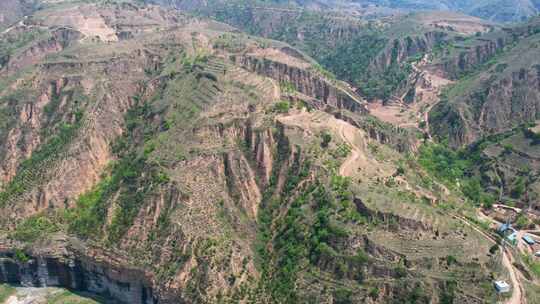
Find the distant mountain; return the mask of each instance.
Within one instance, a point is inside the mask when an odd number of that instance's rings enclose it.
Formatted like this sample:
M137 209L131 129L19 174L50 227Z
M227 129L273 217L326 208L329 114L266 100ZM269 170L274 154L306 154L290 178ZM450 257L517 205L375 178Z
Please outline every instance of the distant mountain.
M415 10L419 9L450 10L457 11L490 20L504 22L521 21L525 19L538 14L540 7L540 1L536 0L447 0L439 1L417 0L369 0L365 1L359 1L393 8L404 9L410 9Z
M337 9L345 7L352 8L364 9L368 7L401 11L428 10L447 10L459 12L483 18L488 20L500 22L510 22L523 21L528 18L540 14L540 0L444 0L440 1L420 0L349 0L345 1L327 0L306 0L286 1L280 0L258 1L232 1L212 0L208 1L186 0L151 0L150 2L173 5L178 7L190 9L203 6L210 7L215 4L232 3L253 3L307 7L312 9L317 8L322 9L326 8Z
M31 0L2 0L0 3L0 30L4 27L9 25L28 13L32 11L32 10L35 5L35 1Z

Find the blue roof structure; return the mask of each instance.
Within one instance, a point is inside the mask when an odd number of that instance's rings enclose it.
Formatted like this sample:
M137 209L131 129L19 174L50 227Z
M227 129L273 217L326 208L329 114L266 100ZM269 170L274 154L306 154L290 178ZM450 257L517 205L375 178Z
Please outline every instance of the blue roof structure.
M534 239L532 239L532 237L528 235L524 235L522 238L526 243L530 245L534 245L536 243Z
M513 232L513 233L509 235L506 237L511 243L515 244L515 243L517 239L517 232Z
M500 225L497 230L498 232L502 233L508 230L509 229L511 229L511 224L507 223Z

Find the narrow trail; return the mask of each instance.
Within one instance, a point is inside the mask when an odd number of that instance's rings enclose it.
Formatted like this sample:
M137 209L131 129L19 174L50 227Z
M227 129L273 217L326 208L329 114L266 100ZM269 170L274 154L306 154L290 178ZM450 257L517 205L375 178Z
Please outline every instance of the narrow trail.
M514 267L512 263L513 261L513 256L508 251L505 247L503 255L503 261L502 259L503 264L508 270L510 275L510 279L513 286L511 299L507 300L506 304L525 304L526 302L524 291L520 280L519 280Z
M350 130L346 130L346 123L339 123L339 134L343 141L345 141L351 148L351 152L348 158L344 161L340 167L339 172L341 176L351 177L354 172L355 165L360 157L361 153L361 149L354 143L354 133L350 132Z
M332 129L334 134L337 136L350 147L351 151L339 168L338 172L341 176L352 177L357 169L362 169L365 174L376 174L368 169L373 168L373 161L367 158L361 145L362 141L365 136L361 131L347 122L336 118L323 112L325 116L324 121L313 122L314 114L303 110L299 113L280 117L279 120L288 125L304 128L315 127L323 127ZM384 172L384 174L390 174L392 173Z

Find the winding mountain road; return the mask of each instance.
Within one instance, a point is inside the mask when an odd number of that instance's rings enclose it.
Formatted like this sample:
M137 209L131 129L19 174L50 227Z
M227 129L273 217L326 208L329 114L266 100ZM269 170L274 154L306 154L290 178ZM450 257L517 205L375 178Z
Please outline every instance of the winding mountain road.
M347 159L343 162L339 169L339 173L341 176L350 177L353 175L355 167L356 168L358 167L354 165L358 162L361 155L361 150L354 142L354 133L348 128L346 128L347 124L348 123L340 121L339 124L339 134L343 141L344 141L351 147L351 152Z

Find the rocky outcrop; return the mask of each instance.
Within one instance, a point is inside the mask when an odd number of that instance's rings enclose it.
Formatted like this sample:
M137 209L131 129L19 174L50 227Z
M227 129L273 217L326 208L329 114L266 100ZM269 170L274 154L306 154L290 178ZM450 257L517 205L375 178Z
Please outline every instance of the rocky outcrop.
M78 40L81 36L80 32L70 29L64 28L60 28L51 33L48 39L39 41L27 47L18 54L11 55L7 53L4 57L0 58L0 75L6 76L11 74L31 65L38 63L48 55L60 52Z
M401 64L405 62L410 58L427 52L433 49L433 47L447 39L447 33L440 31L433 32L428 32L422 35L416 36L408 36L402 39L396 39L389 43L381 53L375 58L371 64L372 68L378 71L382 71L394 64Z
M360 117L350 117L350 116L340 112L336 112L332 114L337 118L345 121L360 129L364 130L372 140L374 140L382 144L388 145L400 152L413 152L417 150L419 144L417 138L410 132L404 129L381 121L371 116Z
M55 248L45 253L43 248L37 252L17 250L13 251L2 249L0 253L0 282L31 287L40 287L55 286L62 287L77 291L84 291L114 299L122 303L147 304L166 303L159 300L153 292L151 278L143 271L125 266L112 265L107 259L99 261L85 256L68 248Z
M396 224L399 229L420 230L429 231L433 231L433 227L425 223L412 219L406 218L390 213L383 212L376 210L371 209L359 198L355 198L354 203L358 212L363 215L369 218L374 218L381 221L386 222L392 222Z
M445 56L441 62L435 64L436 69L440 71L444 71L446 77L453 79L457 79L465 74L475 71L480 66L486 63L499 54L507 50L505 48L510 48L521 40L536 34L540 31L540 20L536 19L527 24L503 29L497 32L489 33L479 37L473 37L471 42L466 43L462 45L460 40L456 40L455 50Z
M458 55L449 58L438 65L438 69L445 71L447 78L456 79L465 73L469 72L488 61L501 51L507 44L511 43L513 39L507 37L505 38L500 38L492 40L488 39L478 40L482 42L478 45L458 50Z
M459 100L452 102L444 101L434 107L430 115L430 123L433 133L441 137L447 136L451 145L457 147L471 143L485 136L507 131L522 124L534 121L540 116L540 65L536 65L528 69L522 69L510 73L500 79L481 82L477 89L463 96L459 96Z
M311 97L318 99L331 106L342 109L346 109L352 112L367 113L364 103L360 98L353 93L339 87L331 83L327 80L316 74L306 70L279 62L273 61L263 58L259 58L251 56L238 56L235 58L237 64L242 66L246 69L276 80L281 83L284 82L293 84L296 89L300 92Z
M474 112L474 120L482 131L489 134L507 130L517 125L527 122L535 121L540 115L540 65L537 65L530 69L522 69L514 72L508 77L492 83L484 92L486 98L477 97L481 100L478 107Z

